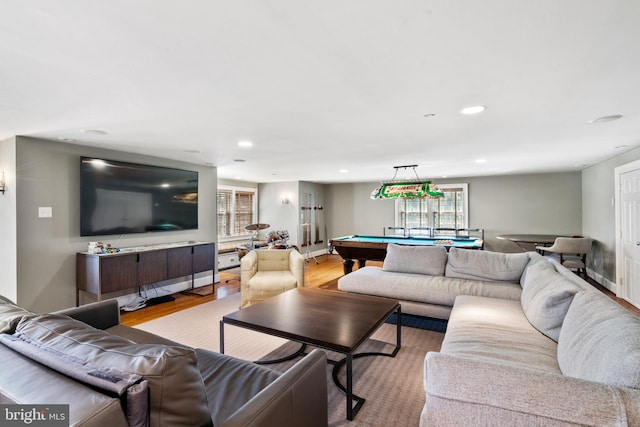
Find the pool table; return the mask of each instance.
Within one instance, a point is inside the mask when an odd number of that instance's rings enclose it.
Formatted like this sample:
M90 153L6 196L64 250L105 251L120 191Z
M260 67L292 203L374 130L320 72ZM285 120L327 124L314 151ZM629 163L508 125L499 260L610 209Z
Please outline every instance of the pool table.
M482 239L458 237L442 237L438 238L420 237L386 236L377 236L351 235L330 239L330 246L337 251L343 259L343 265L344 273L347 274L351 272L354 264L354 260L358 260L358 264L359 268L363 268L367 260L378 261L383 261L386 255L387 244L391 243L418 246L444 246L447 250L451 247L455 247L473 249L483 249L483 243Z

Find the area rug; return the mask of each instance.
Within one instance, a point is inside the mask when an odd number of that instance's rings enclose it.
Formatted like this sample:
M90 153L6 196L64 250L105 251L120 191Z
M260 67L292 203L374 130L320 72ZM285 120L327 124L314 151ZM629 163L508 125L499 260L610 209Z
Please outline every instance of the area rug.
M367 399L354 421L346 421L346 404L345 397L334 384L331 378L332 365L327 365L327 380L329 407L329 425L333 427L350 426L357 427L418 426L420 414L425 400L423 386L424 356L429 351L439 351L444 334L440 332L402 326L402 348L395 358L379 356L357 358L353 363L353 392ZM219 351L219 321L222 316L237 310L239 305L239 293L228 297L207 303L136 326L138 328L190 346ZM225 353L246 360L269 360L293 353L300 345L282 339L225 324ZM395 325L383 324L357 352L376 351L391 352L395 343ZM296 360L268 366L282 372L293 364ZM328 359L338 360L342 355L326 351ZM344 366L339 373L344 385Z

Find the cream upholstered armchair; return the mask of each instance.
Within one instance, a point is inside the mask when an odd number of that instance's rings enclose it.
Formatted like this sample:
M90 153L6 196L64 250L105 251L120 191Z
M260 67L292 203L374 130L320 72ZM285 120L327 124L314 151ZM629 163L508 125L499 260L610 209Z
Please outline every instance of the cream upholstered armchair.
M241 308L245 307L294 288L304 286L304 258L296 249L260 249L251 251L241 259Z
M592 239L581 237L557 237L553 245L548 247L542 246L536 246L536 249L542 252L549 252L551 257L556 259L566 268L579 271L586 280L588 277L586 271L586 255L591 252Z

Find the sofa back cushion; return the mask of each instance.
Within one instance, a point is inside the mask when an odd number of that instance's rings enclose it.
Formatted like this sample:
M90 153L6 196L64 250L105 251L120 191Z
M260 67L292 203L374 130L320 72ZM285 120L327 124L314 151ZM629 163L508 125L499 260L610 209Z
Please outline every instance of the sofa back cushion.
M640 318L625 309L618 304L596 290L590 290L577 293L566 315L558 343L558 363L563 374L569 376L616 386L640 389Z
M206 394L194 351L184 347L149 344L138 344L120 337L98 329L66 316L50 314L25 319L18 324L15 335L22 340L53 352L63 353L69 357L92 366L100 370L107 371L111 368L139 375L148 382L150 401L150 418L152 426L167 425L211 425L211 419L208 411Z
M511 254L479 250L474 250L457 248L451 247L449 252L445 275L449 277L461 278L474 280L518 283L525 267L530 259L528 253L515 253Z
M440 246L413 246L393 244L391 243L387 245L387 250L383 265L383 271L422 274L436 276L443 276L447 260L447 253L445 248Z
M258 266L258 271L278 271L289 270L289 266L290 252L294 249L275 249L271 250L267 249L256 250Z
M563 277L550 262L544 260L528 266L522 285L521 305L525 315L531 324L542 333L558 343L560 332L565 316L574 297L581 289L579 286Z
M23 317L35 316L35 314L14 304L8 299L0 295L0 333L12 334L14 332L17 325Z

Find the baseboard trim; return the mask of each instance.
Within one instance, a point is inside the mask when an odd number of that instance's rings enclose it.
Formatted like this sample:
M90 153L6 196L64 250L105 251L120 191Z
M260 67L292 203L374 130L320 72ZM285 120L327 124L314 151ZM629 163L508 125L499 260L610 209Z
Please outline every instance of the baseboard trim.
M616 295L617 295L618 288L617 284L607 279L603 276L596 272L590 269L587 269L588 276L592 278L601 285Z

